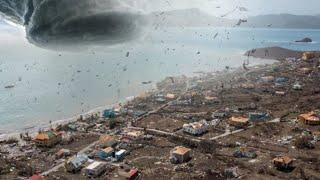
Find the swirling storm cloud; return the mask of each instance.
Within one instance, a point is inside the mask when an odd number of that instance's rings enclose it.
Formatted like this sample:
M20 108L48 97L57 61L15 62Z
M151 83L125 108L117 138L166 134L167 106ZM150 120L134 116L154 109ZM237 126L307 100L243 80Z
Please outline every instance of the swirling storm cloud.
M27 39L32 43L44 47L48 47L58 45L72 45L100 43L107 44L115 44L127 41L137 36L140 32L146 22L145 16L139 10L137 5L134 1L118 0L0 0L0 12L6 19L15 23L25 26Z

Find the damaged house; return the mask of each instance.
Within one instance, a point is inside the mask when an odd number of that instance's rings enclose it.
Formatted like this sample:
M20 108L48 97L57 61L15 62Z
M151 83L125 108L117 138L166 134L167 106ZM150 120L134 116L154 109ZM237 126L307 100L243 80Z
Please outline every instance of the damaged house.
M209 126L206 120L201 120L201 121L188 124L184 124L183 127L183 131L190 134L195 135L199 135L203 134L208 131Z

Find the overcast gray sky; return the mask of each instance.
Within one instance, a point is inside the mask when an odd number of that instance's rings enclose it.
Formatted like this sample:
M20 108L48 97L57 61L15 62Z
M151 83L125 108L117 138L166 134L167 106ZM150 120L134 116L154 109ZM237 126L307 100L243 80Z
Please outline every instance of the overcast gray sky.
M238 6L242 7L246 7L249 11L244 13L237 11L231 14L230 13L230 17L234 16L243 15L274 14L285 13L304 15L308 14L309 15L320 14L319 8L320 6L320 0L148 0L147 7L148 11L157 10L168 10L175 9L194 8L198 8L208 13L218 16L234 9Z

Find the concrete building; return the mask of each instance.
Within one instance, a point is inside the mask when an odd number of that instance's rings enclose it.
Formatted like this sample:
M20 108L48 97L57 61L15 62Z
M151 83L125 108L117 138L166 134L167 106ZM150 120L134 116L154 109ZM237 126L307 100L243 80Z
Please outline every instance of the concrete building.
M86 175L86 176L91 177L99 177L104 171L105 173L106 168L106 164L105 162L101 162L95 161L93 162L88 166L84 169L84 171Z
M143 131L132 130L128 129L124 129L122 133L121 133L123 138L127 138L133 140L139 139L139 138L143 137L144 133Z
M184 124L183 127L183 131L189 133L193 135L199 135L203 134L208 131L209 126L206 120L201 120L201 121L188 124Z
M289 169L293 167L293 159L287 156L279 156L281 157L274 158L273 161L274 166L278 169Z
M111 147L107 147L107 148L100 150L97 154L97 156L101 159L105 159L109 157L113 157L115 152L113 148Z
M60 134L53 131L45 131L43 132L39 132L35 138L34 141L37 146L42 147L51 147L55 145L61 141L62 139L61 135Z
M115 153L115 157L117 161L121 161L127 154L127 151L123 149L121 150L120 150Z
M75 156L70 159L65 163L65 167L68 173L69 172L74 173L81 170L84 165L88 160L88 157L86 155L82 154Z
M320 125L320 114L319 116L316 112L312 111L311 112L299 115L298 118L299 121L307 125Z
M57 160L58 159L63 158L71 155L71 151L67 149L60 149L55 155Z
M116 145L117 141L116 140L113 136L107 135L101 135L99 139L99 145L104 148L105 147L114 147L112 146Z
M190 160L191 158L191 149L183 147L184 146L178 146L174 148L170 153L170 159L171 163L176 164L178 164L186 162Z
M244 117L231 117L229 120L229 124L236 127L241 128L245 127L249 125L249 119Z

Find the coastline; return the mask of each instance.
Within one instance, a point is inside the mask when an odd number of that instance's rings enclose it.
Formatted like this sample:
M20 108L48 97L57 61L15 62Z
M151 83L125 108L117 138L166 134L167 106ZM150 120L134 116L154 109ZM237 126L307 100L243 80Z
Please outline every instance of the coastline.
M36 135L39 129L43 130L47 130L51 128L51 127L54 128L60 125L64 125L75 122L80 118L78 117L82 116L87 117L94 114L98 114L102 112L103 110L114 107L120 103L126 104L127 103L131 101L131 99L130 100L126 100L120 101L116 103L105 105L99 106L88 111L84 113L79 113L71 117L62 119L55 120L50 124L43 125L39 126L34 125L34 126L24 128L19 130L14 130L18 132L6 133L0 134L0 141L3 141L13 137L19 137L20 133L29 133L29 135L34 136ZM126 99L131 98L129 95L129 97L124 98ZM136 97L137 96L133 96L131 97ZM149 91L144 91L147 92Z
M241 164L236 161L240 158L231 154L241 147L246 147L256 153L255 162L267 161L269 165L268 169L274 171L272 177L284 177L284 175L278 173L271 163L277 154L282 154L295 159L307 169L313 170L308 176L313 177L318 176L317 163L310 164L309 159L313 157L315 153L319 153L320 141L316 141L314 149L300 151L304 148L295 142L301 139L301 132L308 132L312 134L319 132L319 127L301 123L298 119L302 114L310 112L320 113L317 108L320 104L320 89L313 84L319 84L320 66L319 58L302 58L311 53L307 53L297 59L288 58L268 64L247 66L244 61L243 67L225 69L215 73L201 73L195 77L179 76L169 77L157 83L157 91L141 95L124 105L118 116L107 118L101 118L95 117L78 121L70 126L59 127L54 130L58 133L67 134L61 142L51 148L42 148L37 145L37 141L32 141L33 137L26 135L28 139L18 143L12 139L2 142L11 159L7 158L11 162L20 161L19 152L22 159L32 154L32 158L24 159L24 164L33 163L42 175L48 177L66 177L70 179L83 179L83 173L67 173L63 167L67 157L59 158L58 164L52 157L53 153L63 149L68 149L76 154L81 153L92 155L103 148L99 142L100 137L115 137L118 144L115 148L119 150L124 149L130 153L120 162L109 162L113 166L118 167L122 163L127 163L132 167L137 167L146 178L155 176L155 171L146 171L144 164L150 164L152 169L158 169L158 163L154 164L155 160L169 170L158 177L172 177L176 172L177 165L168 162L168 156L174 147L183 146L190 149L194 155L190 162L194 164L194 169L191 173L197 177L200 171L207 177L211 177L210 174L205 174L205 164L212 164L216 167L222 167L216 172L223 173L225 169L230 168L230 164L225 164L226 160L234 160L233 167ZM209 127L207 131L199 136L187 133L182 127L191 122L198 123L207 122ZM261 174L259 170L253 167L251 162L245 162L245 166L239 166L244 175L261 179L261 177L271 177L267 174ZM237 117L242 117L249 122L244 125L231 123ZM298 177L300 173L299 169L286 174L285 177ZM221 158L215 158L217 151L229 152ZM5 177L13 176L20 172L22 168L16 170L3 176ZM253 115L265 114L262 120L251 119ZM93 161L109 161L100 157L91 157ZM213 146L217 143L216 149L208 148L208 143ZM104 176L112 177L116 170ZM182 173L190 176L190 170ZM295 88L297 83L301 84L299 89ZM29 153L24 152L25 149L31 149ZM305 156L301 157L300 153L304 152ZM135 134L143 133L136 138ZM115 122L115 125L111 126L111 122ZM208 154L213 154L209 159Z
M129 96L124 98L124 99L119 101L112 104L102 105L95 108L89 110L89 111L82 113L75 114L74 116L56 120L51 121L51 125L50 123L46 123L38 126L34 125L20 129L15 130L15 132L7 133L0 134L0 141L6 140L13 137L18 137L22 133L28 133L32 136L36 135L39 129L43 130L47 130L51 128L54 128L60 125L65 125L70 123L77 122L80 116L89 116L93 114L98 114L102 112L103 110L115 107L117 105L120 103L123 105L125 105L141 95L142 94L148 93L159 90L156 88L157 89L152 89L144 91L136 95ZM202 76L208 74L213 74L218 75L223 70L214 71L208 72L210 71L193 72L192 75L188 76L187 75L188 79L199 76ZM278 61L277 59L273 59L260 57L251 56L253 59L254 57L256 61L262 60L266 60L271 62L273 63L269 63L266 65L272 65ZM225 73L234 73L239 70L243 70L243 67L239 66L239 67L233 69ZM267 64L263 63L257 65L255 64L251 66L247 66L250 67L255 68L261 66L265 67L264 66ZM163 82L166 78L163 79L157 82L155 82L155 84ZM239 55L244 57L247 55L245 54L239 54Z

